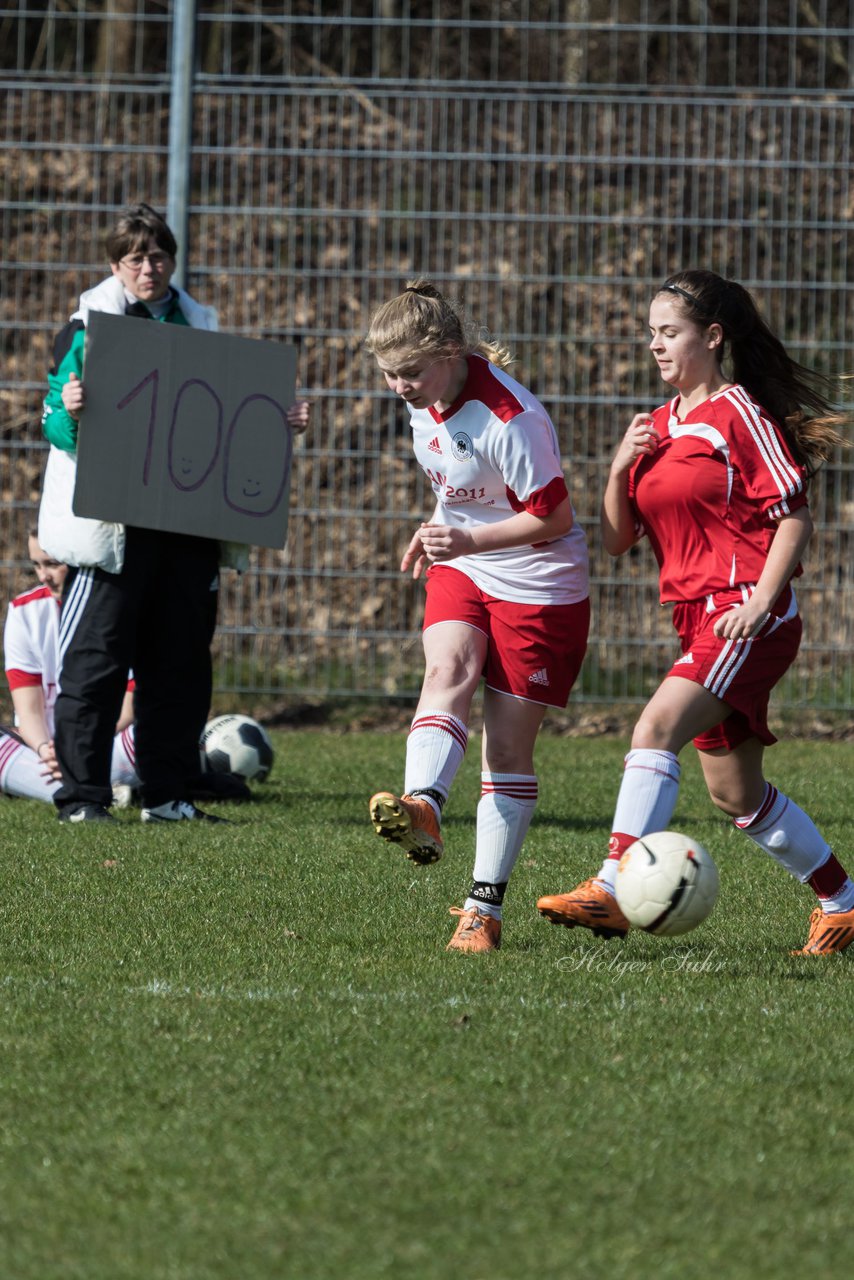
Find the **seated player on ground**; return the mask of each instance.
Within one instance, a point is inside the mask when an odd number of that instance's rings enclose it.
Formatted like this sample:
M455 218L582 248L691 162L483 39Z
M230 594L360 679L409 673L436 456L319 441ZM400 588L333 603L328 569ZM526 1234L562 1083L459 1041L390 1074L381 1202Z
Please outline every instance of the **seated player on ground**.
M56 696L59 655L59 617L62 589L68 568L49 557L38 544L34 530L28 537L28 551L40 585L17 596L9 605L4 634L5 665L15 714L15 727L0 726L0 789L7 794L50 802L61 780L53 744L53 708ZM124 700L113 747L112 779L115 786L133 786L136 782L133 730L133 695L131 682Z
M17 596L9 605L4 634L5 667L15 714L15 727L0 726L0 788L5 794L50 802L61 780L53 743L53 711L58 685L59 649L59 612L67 567L48 556L39 545L34 530L28 537L28 551L40 585ZM123 703L114 741L110 776L118 806L131 804L137 783L133 718L133 683L131 679ZM199 771L197 794L226 799L247 799L250 793L242 780L223 774L215 778Z

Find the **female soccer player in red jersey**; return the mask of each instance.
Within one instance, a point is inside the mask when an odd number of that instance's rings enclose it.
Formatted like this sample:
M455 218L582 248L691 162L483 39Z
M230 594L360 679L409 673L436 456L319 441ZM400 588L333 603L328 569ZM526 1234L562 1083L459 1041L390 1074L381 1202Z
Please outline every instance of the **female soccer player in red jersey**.
M459 314L428 281L416 281L374 314L366 343L388 385L408 405L415 455L430 480L437 501L433 515L416 530L402 558L401 570L417 578L427 564L423 641L427 669L407 745L403 796L379 791L369 803L376 833L397 844L418 864L434 863L442 853L441 814L467 743L472 697L484 677L481 797L478 805L474 882L462 908L450 909L459 920L448 949L472 952L493 951L500 943L503 896L537 802L538 785L533 762L534 743L548 706L565 706L585 653L589 619L587 548L568 496L555 428L539 400L506 373L507 353L469 333Z
M617 450L606 487L601 520L605 548L614 556L627 552L645 532L659 564L661 601L670 603L683 652L648 703L635 727L616 806L609 854L597 875L571 892L539 899L538 910L555 924L586 927L603 937L624 936L629 927L613 893L621 853L638 837L667 828L676 803L680 772L678 752L693 739L712 800L739 828L817 895L807 942L798 954L825 954L841 950L854 940L854 885L809 817L763 777L763 748L776 740L767 725L768 694L796 657L802 626L791 584L812 531L806 491L809 475L840 439L836 429L844 419L831 409L827 381L794 362L763 320L747 290L708 271L690 270L671 276L653 298L649 315L650 349L675 398L651 414L636 414Z

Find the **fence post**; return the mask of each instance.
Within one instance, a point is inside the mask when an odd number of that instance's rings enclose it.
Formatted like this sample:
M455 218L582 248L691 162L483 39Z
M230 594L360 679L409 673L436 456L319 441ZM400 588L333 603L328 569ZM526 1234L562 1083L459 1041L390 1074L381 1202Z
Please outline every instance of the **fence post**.
M174 278L176 283L183 285L187 251L188 217L188 196L191 148L193 82L194 72L194 37L196 10L195 0L173 0L167 206L167 220L178 242L177 264Z

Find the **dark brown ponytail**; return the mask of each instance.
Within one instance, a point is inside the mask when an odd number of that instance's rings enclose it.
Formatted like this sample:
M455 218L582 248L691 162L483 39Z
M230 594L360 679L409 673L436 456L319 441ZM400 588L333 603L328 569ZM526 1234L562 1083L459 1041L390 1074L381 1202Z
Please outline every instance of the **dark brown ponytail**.
M781 426L797 459L812 473L840 444L849 444L841 432L848 424L848 416L833 406L832 397L835 389L832 380L794 361L764 320L749 292L740 284L706 270L686 270L668 277L659 292L675 295L690 320L704 328L715 323L721 326L724 339L719 355L722 361L728 357L733 381L742 385Z

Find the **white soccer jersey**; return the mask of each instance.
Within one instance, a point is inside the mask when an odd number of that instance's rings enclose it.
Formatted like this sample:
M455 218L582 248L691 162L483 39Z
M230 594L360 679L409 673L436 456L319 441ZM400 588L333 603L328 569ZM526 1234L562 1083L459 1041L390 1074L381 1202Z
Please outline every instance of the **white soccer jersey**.
M550 514L567 495L556 431L540 401L505 372L479 356L468 356L468 378L461 394L445 413L410 407L415 456L430 479L438 504L435 522L450 526L470 526L496 523L524 510L541 517ZM575 523L566 535L545 543L458 557L448 563L469 576L482 591L501 600L542 605L573 604L589 596L587 544L582 529Z
M9 605L4 632L4 656L7 679L11 689L29 686L41 687L44 694L46 722L52 736L54 729L54 707L58 690L57 680L59 643L58 636L60 606L47 587L40 586L16 597Z

